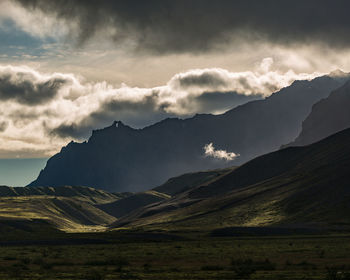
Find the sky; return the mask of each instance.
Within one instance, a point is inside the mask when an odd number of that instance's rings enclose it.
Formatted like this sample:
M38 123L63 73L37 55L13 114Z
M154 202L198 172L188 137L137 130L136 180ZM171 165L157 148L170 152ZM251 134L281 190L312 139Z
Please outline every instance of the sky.
M136 128L141 128L168 117L186 118L198 113L220 114L246 101L263 98L299 79L310 79L338 69L349 72L350 66L350 18L348 14L350 2L341 0L334 1L316 0L303 1L255 0L218 1L200 0L127 0L121 1L101 0L0 0L0 158L47 158L60 151L61 147L72 141L84 141L90 136L92 130L108 126L116 119Z
M0 159L0 185L19 187L25 186L36 179L38 174L40 170L44 168L47 160L46 158L22 159L14 158L16 159Z

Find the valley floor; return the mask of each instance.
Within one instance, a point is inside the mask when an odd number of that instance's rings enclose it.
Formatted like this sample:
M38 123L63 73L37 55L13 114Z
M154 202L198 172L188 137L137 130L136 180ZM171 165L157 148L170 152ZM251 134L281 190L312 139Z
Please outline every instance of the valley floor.
M73 279L96 280L119 279L180 280L201 279L205 280L214 279L267 279L271 280L294 279L348 279L350 270L350 235L346 234L328 235L321 235L253 237L209 237L195 233L184 235L179 234L173 235L158 233L147 233L133 232L125 233L111 232L113 233L65 234L52 235L52 239L31 238L17 243L18 238L0 242L0 279Z

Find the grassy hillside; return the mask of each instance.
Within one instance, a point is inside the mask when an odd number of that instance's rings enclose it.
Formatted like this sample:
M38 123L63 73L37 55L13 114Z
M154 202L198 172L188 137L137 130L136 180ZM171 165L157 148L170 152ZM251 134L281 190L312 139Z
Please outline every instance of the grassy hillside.
M154 191L149 191L147 192L137 193L122 199L109 203L101 204L97 205L98 208L111 215L117 218L121 217L130 213L131 212L144 206L170 198L170 196Z
M218 228L275 226L302 227L327 227L350 228L350 189L349 185L350 177L350 128L317 143L303 147L291 147L261 156L237 168L186 174L169 180L162 185L146 192L131 194L111 194L104 191L81 187L56 187L20 188L0 187L0 220L44 220L65 231L78 231L103 230L108 224L112 224L112 228L135 228L177 230L205 230L210 231Z
M97 231L104 230L108 224L115 222L117 218L127 215L136 210L148 205L157 203L165 200L169 200L171 196L219 177L231 171L232 169L227 169L185 174L181 176L169 179L166 183L149 191L138 193L110 193L105 191L87 187L68 186L56 187L16 187L0 186L0 221L7 225L9 221L20 227L26 227L30 221L39 221L46 222L47 226L53 226L61 230L74 232L85 231Z
M171 229L209 229L237 226L258 226L285 225L298 227L325 226L350 227L350 182L350 130L345 130L326 139L309 146L288 148L259 157L223 176L209 183L191 189L157 205L151 205L122 218L115 223L115 227L141 227Z
M59 229L67 231L83 231L87 230L100 229L107 224L115 221L115 218L107 214L95 207L89 202L75 198L44 196L25 196L21 197L0 197L0 220L45 220Z
M80 199L85 198L94 202L102 201L104 202L109 201L113 201L120 198L124 197L124 193L117 194L104 191L88 187L73 186L49 187L18 187L0 186L0 197L7 197L30 196L40 196L44 195L49 196L72 197L79 197Z
M110 203L100 204L97 207L112 216L119 218L129 214L134 211L146 206L160 203L171 198L171 197L184 192L187 190L218 178L231 171L235 168L226 168L228 169L208 170L210 171L197 172L185 174L180 176L171 178L161 185L149 191L136 193Z
M16 225L15 229L28 226L31 220L35 226L36 221L40 221L47 226L51 226L66 231L89 231L102 230L108 224L115 221L115 218L102 211L95 206L98 203L110 203L120 198L119 195L106 192L85 187L73 187L67 186L54 188L48 187L27 188L0 186L0 220L3 229L10 225Z
M225 169L221 169L198 172L189 173L179 176L171 178L163 184L157 187L152 190L173 196L194 187L218 178L218 177L230 172L234 168L227 168Z

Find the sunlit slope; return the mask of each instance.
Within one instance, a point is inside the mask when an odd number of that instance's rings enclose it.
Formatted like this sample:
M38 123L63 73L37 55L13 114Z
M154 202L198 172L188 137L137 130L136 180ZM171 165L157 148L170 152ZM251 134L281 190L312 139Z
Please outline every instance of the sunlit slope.
M3 186L0 189L0 221L32 221L41 220L46 221L50 224L59 229L67 231L77 231L100 230L106 225L116 220L115 218L95 207L95 203L105 203L114 201L120 198L116 195L91 188L78 187L42 188L14 188Z
M257 226L278 225L301 226L350 226L350 130L345 130L317 143L303 147L292 147L259 157L210 183L193 188L162 203L151 205L118 220L113 226L117 227L141 227L172 229L210 229L233 226Z
M96 189L89 187L75 186L47 187L18 187L0 186L0 197L7 196L13 197L14 196L20 196L47 195L52 196L73 197L88 198L96 202L100 200L103 201L108 201L117 199L122 197L125 195L122 193L118 194L114 194L101 190Z

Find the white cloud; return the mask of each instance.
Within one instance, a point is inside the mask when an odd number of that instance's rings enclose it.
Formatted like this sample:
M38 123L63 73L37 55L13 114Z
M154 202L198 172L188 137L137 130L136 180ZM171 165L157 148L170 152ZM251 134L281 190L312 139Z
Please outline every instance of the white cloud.
M214 148L213 143L208 143L210 144L207 144L203 147L205 156L208 157L212 157L216 159L226 160L227 161L231 161L235 159L241 155L232 152L228 152L224 150L219 150Z
M257 94L261 94L268 97L273 92L289 85L295 80L302 79L311 79L320 74L318 73L308 74L302 73L298 74L291 70L286 72L274 71L269 71L273 63L273 59L269 57L263 59L260 65L256 71L234 72L230 72L224 69L217 68L197 69L192 70L177 74L166 84L173 90L184 91L182 90L190 91L194 94L199 94L203 92L203 90L230 91L234 91L238 93L246 95Z
M234 106L238 97L240 102L244 102L245 98L257 95L266 96L298 79L311 79L317 74L295 74L292 70L285 73L274 71L268 71L272 63L272 59L266 59L258 70L234 73L219 68L196 69L180 73L171 78L165 85L151 88L130 87L124 84L118 87L106 82L89 82L73 74L53 73L41 73L32 68L24 66L0 66L0 77L6 77L6 88L0 89L4 91L12 86L23 91L18 93L9 91L0 93L0 105L2 109L0 113L1 126L0 135L0 157L6 157L10 154L25 156L48 156L58 151L60 147L72 138L86 137L92 129L103 127L110 124L115 120L121 120L128 124L141 127L171 116L187 117L197 113L217 113L222 112ZM32 91L26 91L28 87Z

